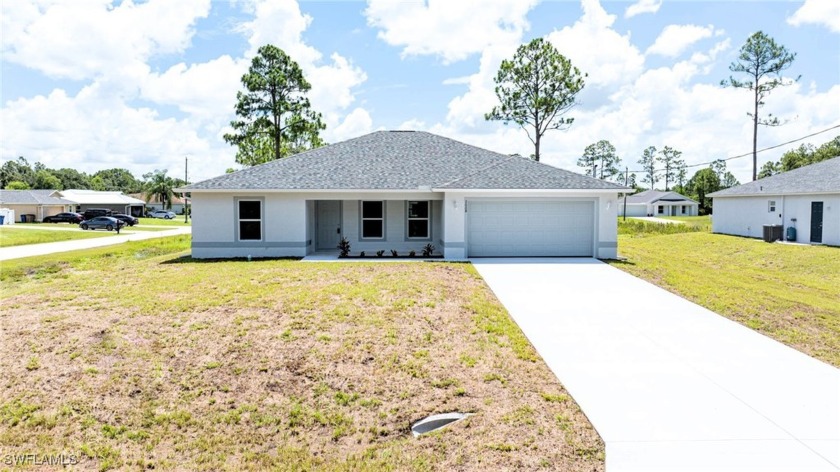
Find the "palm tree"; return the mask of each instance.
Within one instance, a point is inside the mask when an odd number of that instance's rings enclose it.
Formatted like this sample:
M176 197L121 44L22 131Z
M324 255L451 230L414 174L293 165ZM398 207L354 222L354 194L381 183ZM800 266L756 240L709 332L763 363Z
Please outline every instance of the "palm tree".
M155 170L154 172L143 175L144 181L144 193L147 204L152 198L157 197L165 209L171 209L174 194L173 189L175 184L172 178L166 175L167 170Z

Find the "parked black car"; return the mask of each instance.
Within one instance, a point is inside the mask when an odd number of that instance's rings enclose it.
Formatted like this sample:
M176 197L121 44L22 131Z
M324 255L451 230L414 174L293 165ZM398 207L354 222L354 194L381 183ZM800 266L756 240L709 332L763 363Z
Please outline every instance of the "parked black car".
M80 223L81 229L86 230L104 229L111 231L118 228L122 228L125 224L124 222L115 218L106 216L98 216L91 219L85 220Z
M109 209L95 208L90 208L84 211L83 216L85 220L89 220L95 217L102 216L111 216L113 213L113 211Z
M81 223L85 219L81 214L72 212L66 212L50 216L44 217L43 220L44 223L58 223L63 222L75 224Z
M124 214L114 214L110 216L112 217L122 221L127 225L129 226L133 226L139 222L140 221L136 218L130 215Z

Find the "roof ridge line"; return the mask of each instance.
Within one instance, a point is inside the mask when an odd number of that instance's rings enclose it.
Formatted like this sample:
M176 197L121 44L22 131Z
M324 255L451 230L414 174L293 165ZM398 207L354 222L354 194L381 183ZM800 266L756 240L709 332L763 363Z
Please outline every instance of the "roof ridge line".
M520 156L509 155L511 156L505 156L505 158L497 162L485 167L465 176L457 178L439 185L434 186L433 188L442 188L452 184L459 181L472 177L492 168L499 166L507 162L511 159L515 157L522 157Z

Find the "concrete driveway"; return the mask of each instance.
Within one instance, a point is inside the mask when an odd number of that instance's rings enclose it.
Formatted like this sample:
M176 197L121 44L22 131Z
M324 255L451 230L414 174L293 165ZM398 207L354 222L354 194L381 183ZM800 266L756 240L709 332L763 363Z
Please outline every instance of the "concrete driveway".
M606 443L606 471L840 471L840 371L666 291L594 259L474 259L473 264L557 376L580 405Z

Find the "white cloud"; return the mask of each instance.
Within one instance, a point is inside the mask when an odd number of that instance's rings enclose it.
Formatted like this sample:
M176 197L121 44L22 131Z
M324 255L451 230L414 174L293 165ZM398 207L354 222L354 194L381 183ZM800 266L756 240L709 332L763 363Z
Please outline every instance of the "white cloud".
M83 89L73 97L62 89L43 95L6 102L1 109L3 136L0 153L4 157L21 155L54 168L72 165L88 172L110 167L128 167L136 176L156 168L182 169L184 155L192 155L191 174L196 179L206 179L222 173L234 163L235 149L221 139L233 115L236 93L242 88L240 80L257 48L268 42L283 48L300 65L312 86L309 96L314 109L322 113L329 128L323 135L330 142L372 129L372 118L361 106L348 110L355 101L354 88L366 80L365 72L337 52L324 61L322 53L306 43L302 35L313 20L301 12L296 2L255 1L242 5L254 18L239 27L239 32L247 35L249 48L242 57L220 56L198 63L178 63L161 72L151 70L149 62L154 56L180 54L189 48L196 20L209 15L210 0L174 2L154 0L137 5L128 0L114 7L109 0L71 2L2 2L3 58L54 76L84 81ZM166 107L175 107L180 113L169 112Z
M487 2L482 0L460 0L455 2L442 0L429 0L425 2L396 2L389 0L370 0L365 12L370 26L380 28L379 38L393 46L403 47L402 56L419 55L435 55L441 57L446 64L464 59L470 55L481 52L488 46L501 42L519 41L523 33L528 27L526 15L536 3L536 0L512 0Z
M336 126L327 129L324 135L327 142L337 142L360 136L368 133L372 131L373 122L368 112L362 108L356 108L345 117L343 122Z
M225 55L203 63L187 65L183 63L176 64L162 74L152 73L141 82L141 97L159 104L176 106L182 111L198 118L209 119L219 117L226 118L233 110L236 92L241 89L240 79L247 69L247 61L237 60Z
M23 98L9 102L2 112L4 133L1 153L5 156L22 155L31 161L39 161L50 167L71 167L90 172L107 168L130 166L136 175L158 168L177 168L185 155L190 154L206 159L214 157L206 140L200 137L189 121L160 117L153 109L129 107L118 98L103 95L95 84L82 89L76 96L71 97L61 90L55 90L46 96L41 95L30 98Z
M625 11L625 18L630 18L637 15L647 13L657 13L661 5L663 0L638 0L637 2L629 6Z
M568 57L574 65L589 76L586 80L587 87L613 87L633 81L644 69L644 57L636 47L631 43L629 35L621 35L611 28L617 16L607 13L597 0L582 0L583 15L572 25L550 33L547 37L561 53Z
M836 33L840 33L840 3L834 0L806 0L803 4L792 16L787 19L788 23L794 26L800 26L804 24L814 24L823 26Z
M2 53L5 59L42 72L52 77L82 80L120 72L124 69L134 69L155 55L181 52L189 46L197 19L208 16L210 0L187 0L183 1L153 0L140 4L125 2L114 8L109 0L75 2L2 2L2 9Z
M712 24L705 27L694 25L668 25L662 31L653 44L647 49L646 54L655 54L667 57L676 57L683 53L688 48L700 40L711 37L716 32Z

